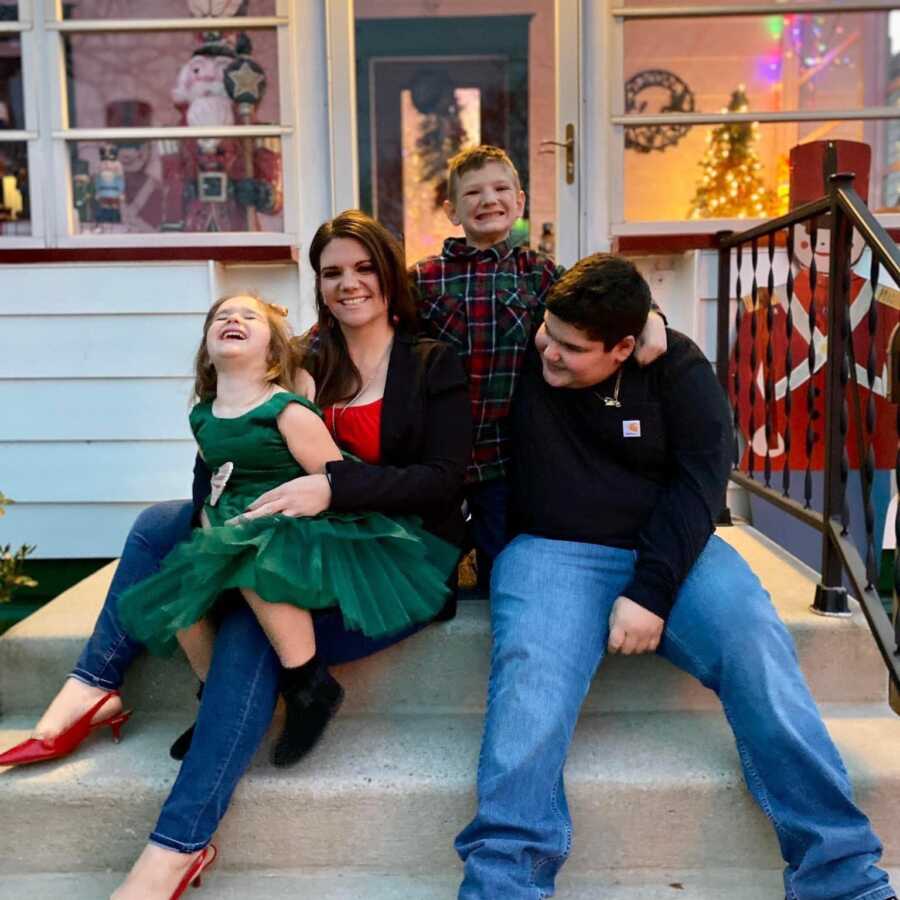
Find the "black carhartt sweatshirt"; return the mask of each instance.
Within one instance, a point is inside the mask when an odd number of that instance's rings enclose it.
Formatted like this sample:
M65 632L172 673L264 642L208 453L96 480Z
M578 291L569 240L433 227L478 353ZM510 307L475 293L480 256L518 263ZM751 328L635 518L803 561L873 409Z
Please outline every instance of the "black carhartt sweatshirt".
M593 543L635 549L638 554L634 578L623 594L664 619L670 612L678 589L711 534L723 505L733 447L730 409L708 360L690 338L668 329L668 352L645 369L630 360L624 364L618 407L606 405L603 398L612 395L616 376L589 389L552 388L543 380L539 356L532 346L511 410L514 467L511 476L510 522L513 533L528 533L551 539Z

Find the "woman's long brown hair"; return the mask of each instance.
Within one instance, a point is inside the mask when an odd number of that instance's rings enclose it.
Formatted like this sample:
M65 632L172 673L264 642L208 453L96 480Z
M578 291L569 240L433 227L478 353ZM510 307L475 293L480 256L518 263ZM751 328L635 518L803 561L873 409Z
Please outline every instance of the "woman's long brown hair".
M256 300L265 313L271 333L267 357L266 381L292 391L297 364L296 356L292 346L292 334L287 319L287 310L264 300L253 292L244 292L220 298L209 309L204 323L203 334L195 359L195 375L194 392L200 402L213 400L217 392L217 374L207 349L207 334L219 309L224 303L239 297L247 297Z
M367 250L376 273L381 291L387 302L389 319L397 329L414 334L417 326L416 311L402 247L386 228L360 210L350 209L321 225L310 243L309 260L316 275L317 347L311 351L309 339L300 342L300 364L309 371L316 383L316 402L321 408L351 399L362 387L361 375L350 357L342 331L325 304L320 285L321 256L326 246L337 237L356 240Z

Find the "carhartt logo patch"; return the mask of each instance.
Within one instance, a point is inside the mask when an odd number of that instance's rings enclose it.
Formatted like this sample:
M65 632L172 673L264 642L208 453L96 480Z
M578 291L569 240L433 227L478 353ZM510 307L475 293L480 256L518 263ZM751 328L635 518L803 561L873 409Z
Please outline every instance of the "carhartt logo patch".
M623 423L623 437L628 438L637 437L641 437L641 425L640 420L625 420Z

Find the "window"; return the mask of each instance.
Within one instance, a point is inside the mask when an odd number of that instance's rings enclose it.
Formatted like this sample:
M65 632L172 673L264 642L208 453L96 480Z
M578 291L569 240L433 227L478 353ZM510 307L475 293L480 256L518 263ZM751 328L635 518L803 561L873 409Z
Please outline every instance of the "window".
M726 220L769 217L788 211L788 152L793 145L831 137L868 143L873 157L868 179L868 204L879 213L900 213L900 15L890 4L868 11L840 11L843 4L835 2L832 9L809 11L800 2L758 3L759 14L747 15L747 3L696 0L689 6L664 10L649 0L625 0L613 10L613 33L622 62L619 94L614 101L612 121L612 153L622 161L623 177L613 177L613 231L647 230L641 223L680 222L680 231L692 220L703 230L716 230ZM857 178L857 190L864 193L864 179Z
M281 0L160 0L148 5L125 0L22 0L17 4L0 2L0 247L18 244L27 235L31 246L117 246L294 243L297 210L284 204L285 189L296 177L292 160L293 127L288 3ZM29 184L51 186L42 199L29 194Z
M23 78L23 32L27 26L19 18L20 12L18 3L0 2L0 238L29 237L32 233L31 197L29 187L28 138L33 136L28 130L26 119L30 118L25 108L26 93Z

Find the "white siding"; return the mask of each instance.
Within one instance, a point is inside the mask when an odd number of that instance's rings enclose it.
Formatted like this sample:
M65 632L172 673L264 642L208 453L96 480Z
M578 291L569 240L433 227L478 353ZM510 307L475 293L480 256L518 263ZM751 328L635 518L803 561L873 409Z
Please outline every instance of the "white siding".
M15 499L21 503L142 503L189 496L194 447L193 440L145 442L71 442L0 444L0 460L14 473Z
M116 557L120 555L129 527L145 506L141 504L34 504L24 503L8 507L7 515L0 520L0 544L39 543L33 558L71 558Z
M204 262L185 263L103 264L71 264L50 266L30 265L0 266L0 315L71 315L135 313L204 313L209 303L209 282L208 265Z
M182 263L0 265L0 490L17 501L0 520L0 544L36 544L36 558L116 556L137 513L149 503L189 496L194 448L187 422L192 383L192 366L206 309L213 298L249 289L288 307L297 330L313 321L311 299L303 299L297 265L220 265L201 261Z
M40 379L0 380L0 442L41 441L190 439L187 417L192 390L192 377L178 378L147 378L119 379Z
M118 315L73 315L50 317L18 315L0 317L0 378L13 379L27 373L28 378L87 378L184 377L189 376L203 322L202 314Z

